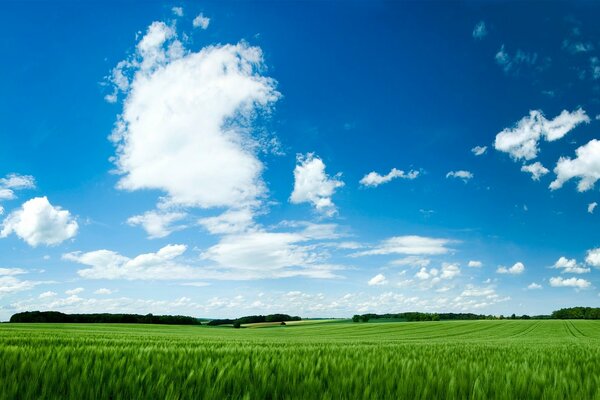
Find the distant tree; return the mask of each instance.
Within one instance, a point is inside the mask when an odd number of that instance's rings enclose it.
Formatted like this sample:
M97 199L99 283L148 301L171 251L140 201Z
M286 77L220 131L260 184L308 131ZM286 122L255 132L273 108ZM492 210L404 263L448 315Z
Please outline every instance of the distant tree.
M280 324L282 326L286 326L286 324L283 320Z
M360 322L361 318L361 316L357 314L358 315L354 315L352 318L352 321L355 322Z
M240 327L241 329L241 324L239 320L238 322L237 319L233 324L233 328L239 329Z

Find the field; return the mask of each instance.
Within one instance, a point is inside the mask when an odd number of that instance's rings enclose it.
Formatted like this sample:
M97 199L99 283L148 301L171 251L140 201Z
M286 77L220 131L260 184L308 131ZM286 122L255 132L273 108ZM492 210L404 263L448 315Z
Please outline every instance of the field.
M77 399L189 399L272 399L287 398L310 399L426 399L437 398L460 399L600 399L600 322L592 321L503 321L398 322L380 323L322 322L248 329L214 328L201 326L0 324L0 399L37 399L44 398Z

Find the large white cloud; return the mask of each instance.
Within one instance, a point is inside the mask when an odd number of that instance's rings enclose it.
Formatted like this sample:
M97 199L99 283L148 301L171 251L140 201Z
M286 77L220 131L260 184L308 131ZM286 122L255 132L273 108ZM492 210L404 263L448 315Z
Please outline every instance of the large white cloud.
M385 175L381 175L374 171L369 173L362 178L359 183L364 186L369 187L376 187L382 184L389 182L394 179L398 178L411 180L417 178L420 172L412 170L407 173L405 171L392 168L389 173Z
M406 236L398 236L389 238L370 249L352 254L355 257L359 256L376 255L396 254L419 255L436 255L449 253L450 249L447 246L454 241L449 239L439 238L433 238L414 235L408 235Z
M562 255L556 262L553 267L553 268L562 270L562 273L566 273L581 274L590 272L590 268L582 267L584 266L579 265L575 259L568 259Z
M581 108L571 112L564 110L556 117L551 120L546 119L541 111L537 110L530 111L529 115L521 119L514 127L505 129L496 135L494 146L498 151L509 153L512 158L516 160L530 160L536 158L539 150L538 143L542 138L548 141L554 141L560 139L577 126L582 123L589 123L590 119Z
M585 279L572 277L572 278L553 277L549 279L550 286L555 287L572 287L580 289L584 289L590 287L591 283Z
M36 197L24 203L21 208L14 211L3 221L0 237L5 237L12 233L14 233L30 245L35 247L41 244L48 245L56 245L75 236L78 230L78 224L68 210L64 210L57 206L53 206L46 197Z
M592 249L587 251L586 260L585 260L587 264L592 266L595 267L600 268L600 247L598 248Z
M344 186L344 183L339 179L340 173L333 177L327 175L323 161L312 153L304 155L299 154L297 157L297 164L294 170L294 188L289 200L295 204L307 202L312 204L317 210L325 215L332 216L337 212L336 206L331 199L337 188Z
M556 175L556 179L550 184L550 189L554 190L562 187L565 182L573 178L578 178L577 190L581 192L586 191L594 187L595 182L600 179L600 140L594 139L586 144L576 149L576 158L573 159L565 157L561 157L558 161L554 171Z
M261 177L263 165L256 155L264 142L253 135L252 121L256 116L269 111L270 107L279 97L274 80L261 74L264 69L263 56L260 48L244 43L208 46L198 51L186 50L178 39L174 29L161 22L153 22L137 45L135 55L119 63L113 71L111 79L117 90L126 93L123 108L111 137L117 149L114 161L121 176L117 187L125 190L158 189L166 193L163 203L167 204L207 208L214 207L237 207L255 204L265 193L266 189Z

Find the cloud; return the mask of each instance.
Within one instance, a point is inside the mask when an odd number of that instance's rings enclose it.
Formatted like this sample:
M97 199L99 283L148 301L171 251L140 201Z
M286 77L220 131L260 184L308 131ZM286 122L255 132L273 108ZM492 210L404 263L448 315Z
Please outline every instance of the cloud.
M534 282L533 282L527 286L527 289L532 290L541 289L542 287L541 285Z
M11 276L24 274L27 272L26 271L20 268L0 268L0 276Z
M421 280L426 280L432 277L434 277L438 275L439 271L435 268L428 269L424 267L422 267L416 274L415 272L415 277Z
M586 268L578 265L575 259L569 259L561 256L555 263L552 268L561 269L563 274L564 273L581 274L590 272L590 268Z
M38 297L39 299L43 299L50 298L57 296L57 293L52 291L48 291L41 293Z
M65 291L65 294L70 295L74 295L82 293L85 289L81 287L77 287L79 288L76 288L68 290Z
M573 178L580 178L577 187L578 192L583 192L593 188L597 180L600 179L600 140L594 139L586 144L576 149L576 158L573 159L565 157L560 157L554 169L557 178L550 184L550 189L553 190L561 188L563 184Z
M596 207L597 207L598 203L597 202L593 202L589 204L588 203L587 211L588 213L593 214Z
M21 175L12 173L3 178L0 178L0 200L11 200L16 198L15 192L16 190L33 189L35 188L35 180L33 176L27 175ZM4 213L0 206L0 215Z
M387 278L382 274L377 274L368 281L368 285L371 286L373 286L384 285L388 283Z
M261 49L245 43L207 46L196 52L184 48L174 29L161 22L153 22L137 44L135 54L117 64L110 77L116 91L126 95L111 138L117 150L113 160L120 178L117 188L130 191L154 189L167 193L162 200L163 206L176 206L210 208L214 207L237 208L256 205L267 192L261 177L264 166L257 156L258 151L266 151L265 142L256 136L253 123L259 116L268 114L272 105L281 95L276 91L276 81L261 74L265 68Z
M539 151L538 143L542 138L548 141L554 141L560 139L577 126L582 123L589 123L591 119L587 116L585 111L580 108L572 112L564 110L556 117L551 120L546 119L540 110L534 110L530 111L529 116L523 117L513 128L506 128L496 135L494 146L496 150L508 153L515 160L530 160L536 158Z
M94 294L101 295L109 295L113 293L112 290L111 290L107 288L101 288L95 291L94 290Z
M193 27L196 28L202 28L200 29L206 30L208 27L210 23L210 18L206 17L201 13L200 14L196 16L193 20Z
M548 173L549 171L548 169L543 166L540 162L535 162L535 163L528 165L524 165L521 167L521 171L531 173L532 177L532 180L537 181L544 175Z
M513 265L513 266L509 268L502 266L498 267L497 271L496 272L500 274L505 274L518 275L524 272L525 271L525 267L523 263L519 262L518 262Z
M486 153L487 149L487 146L476 146L472 148L471 151L475 156L480 156Z
M126 222L131 226L141 225L148 235L150 239L166 237L173 232L184 228L184 226L173 226L174 223L185 218L187 214L182 212L169 212L149 211L143 214L130 217Z
M198 224L202 226L212 234L230 234L241 233L250 229L254 226L253 215L253 211L247 208L246 209L234 210L229 210L217 216L203 218L198 220Z
M550 286L555 287L572 287L580 289L584 289L590 287L591 283L585 279L577 278L572 277L572 278L565 279L561 277L553 277L549 279Z
M15 276L8 275L4 276L0 276L0 297L6 295L29 290L42 283L43 282L38 282L18 279Z
M473 38L480 40L484 38L487 34L487 30L486 25L484 21L479 21L475 26L472 33Z
M364 186L369 187L376 187L384 183L390 182L392 180L398 178L411 180L417 178L420 172L412 170L407 173L406 174L403 170L399 170L393 167L390 172L385 175L381 175L374 171L369 173L362 178L359 183Z
M13 232L31 246L35 247L41 244L48 245L56 245L75 236L78 230L78 224L68 211L64 210L57 206L52 206L46 197L36 197L24 203L21 208L9 214L3 222L0 237L6 237Z
M337 174L332 178L327 175L325 171L325 165L322 160L314 155L314 153L308 153L305 155L297 154L297 164L294 171L294 188L289 200L295 204L307 202L312 204L318 211L327 216L332 216L336 214L337 210L335 205L331 199L337 188L344 186L344 183L339 178L341 174Z
M422 267L426 267L430 265L431 261L430 259L419 256L408 256L403 258L392 261L390 264L396 266L403 266Z
M414 255L436 255L448 253L451 249L447 247L453 241L449 239L424 237L415 235L408 235L406 236L398 236L389 238L381 242L369 250L362 251L352 254L353 257L373 255L401 254Z
M483 263L480 261L478 261L472 260L468 262L468 267L474 268L478 268L482 267Z
M442 265L440 277L442 279L452 279L457 276L460 275L461 271L460 272L459 264L455 263L442 263Z
M600 247L598 248L592 249L587 251L586 260L585 259L586 264L590 265L594 267L600 268Z
M518 49L513 57L506 50L504 44L503 44L496 54L495 59L498 65L502 67L505 73L518 73L521 66L532 66L537 63L538 57L537 53L531 53L523 51Z
M594 48L593 44L588 42L572 41L568 39L565 39L562 44L562 48L567 51L571 53L571 54L586 53L593 50Z
M465 183L469 180L473 178L475 176L469 171L463 170L460 170L456 171L451 171L446 174L446 178L457 178L462 179Z
M184 14L183 8L181 7L172 7L171 11L175 16L182 17Z

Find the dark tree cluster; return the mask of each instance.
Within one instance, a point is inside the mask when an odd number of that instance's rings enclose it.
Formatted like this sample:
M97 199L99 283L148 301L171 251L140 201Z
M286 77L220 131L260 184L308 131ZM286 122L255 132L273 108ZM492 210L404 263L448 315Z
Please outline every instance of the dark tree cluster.
M550 316L554 319L600 319L600 308L584 307L573 307L571 308L565 308L558 310L554 311Z
M406 313L386 314L372 314L354 315L352 319L355 322L367 322L370 320L389 320L406 322L425 321L465 320L482 320L505 319L531 319L533 318L527 315L517 316L513 314L509 317L477 314L469 313L433 313L411 312L404 312ZM536 316L537 319L549 318L549 316Z
M93 314L66 314L54 311L34 311L30 312L23 312L15 314L10 318L10 323L107 323L159 324L178 325L202 325L198 319L188 316L172 315L157 315L149 314L145 315L131 314L111 314L107 313Z
M211 326L228 325L232 325L239 328L243 324L270 322L300 321L302 319L298 316L292 316L285 314L272 314L268 315L258 315L246 316L235 319L218 319L212 320L207 324Z

